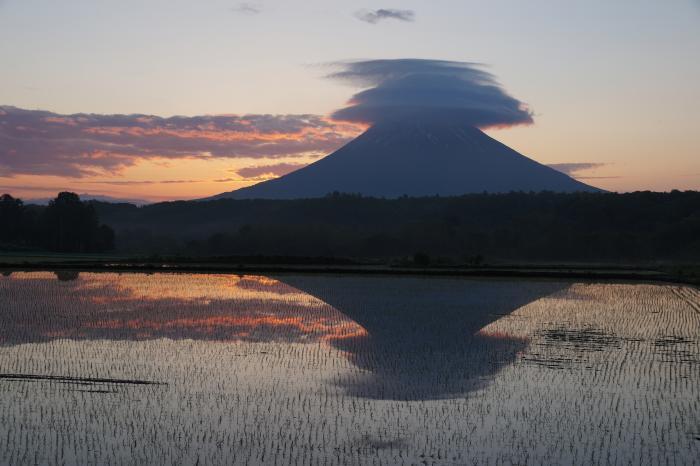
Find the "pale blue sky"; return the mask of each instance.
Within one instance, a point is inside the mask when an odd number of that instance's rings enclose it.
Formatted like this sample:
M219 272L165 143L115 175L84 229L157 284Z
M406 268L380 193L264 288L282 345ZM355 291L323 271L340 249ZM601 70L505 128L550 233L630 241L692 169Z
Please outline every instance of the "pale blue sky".
M693 0L586 1L520 0L486 2L461 0L355 1L323 0L247 2L260 10L257 15L238 11L236 1L130 0L0 0L0 104L59 112L142 113L166 116L229 113L330 113L357 90L323 78L326 62L351 59L416 57L486 63L511 95L529 104L536 118L533 126L494 131L489 134L543 163L592 162L607 163L590 175L621 178L601 178L597 185L618 190L687 188L700 189L700 2ZM359 9L395 8L415 11L415 22L387 19L371 25L354 17Z

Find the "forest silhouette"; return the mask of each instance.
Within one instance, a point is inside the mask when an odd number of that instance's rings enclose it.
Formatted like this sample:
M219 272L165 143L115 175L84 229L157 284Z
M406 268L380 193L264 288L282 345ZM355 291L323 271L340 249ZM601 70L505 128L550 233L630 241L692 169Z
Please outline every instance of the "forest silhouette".
M45 207L33 206L25 206L22 200L14 198L8 194L0 196L0 246L5 245L5 248L36 248L56 252L72 252L87 253L108 251L114 249L115 236L111 228L99 222L97 211L93 205L81 201L78 195L68 192L62 192Z
M322 198L294 200L250 200L176 201L141 206L90 201L82 203L76 194L62 193L47 206L26 205L8 195L3 196L0 205L1 243L7 247L30 247L63 252L96 252L114 249L120 253L143 255L175 255L190 257L265 256L359 258L410 258L424 265L437 262L478 264L486 260L559 261L601 262L692 261L700 259L700 193L673 191L669 193L639 192L622 194L612 193L539 193L479 194L454 197L433 197L386 199L335 193Z

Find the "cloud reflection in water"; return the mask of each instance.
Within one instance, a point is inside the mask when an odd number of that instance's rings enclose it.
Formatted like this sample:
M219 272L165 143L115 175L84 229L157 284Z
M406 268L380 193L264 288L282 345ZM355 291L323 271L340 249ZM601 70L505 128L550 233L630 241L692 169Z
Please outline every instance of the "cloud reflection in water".
M62 338L75 339L145 340L162 338L236 342L327 343L343 352L352 363L362 370L362 376L341 377L337 382L348 394L366 398L389 399L428 399L454 397L484 387L502 368L516 360L517 354L527 346L527 338L480 331L493 322L530 302L569 286L555 282L481 281L476 280L341 276L284 276L276 278L246 275L66 273L42 273L15 273L10 280L23 281L23 286L0 288L12 304L5 312L4 324L0 330L0 343L4 345L49 341Z

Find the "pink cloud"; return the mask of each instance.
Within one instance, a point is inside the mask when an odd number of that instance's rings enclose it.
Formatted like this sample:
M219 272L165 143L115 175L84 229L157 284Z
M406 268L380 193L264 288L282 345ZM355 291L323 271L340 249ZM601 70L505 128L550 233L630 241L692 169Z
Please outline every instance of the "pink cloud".
M77 177L116 173L145 159L246 158L271 159L325 154L336 149L357 135L363 128L358 125L332 121L316 115L209 115L188 117L178 116L165 118L147 115L109 115L89 114L61 115L46 111L28 110L5 106L0 108L0 168L2 175L9 176L23 174Z

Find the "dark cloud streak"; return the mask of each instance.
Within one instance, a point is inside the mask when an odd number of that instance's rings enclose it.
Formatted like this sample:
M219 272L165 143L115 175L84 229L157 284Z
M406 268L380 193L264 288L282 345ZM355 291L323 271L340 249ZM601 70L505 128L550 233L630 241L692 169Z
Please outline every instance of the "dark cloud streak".
M361 10L356 12L355 16L362 21L372 24L376 24L380 21L388 19L393 19L405 22L410 22L414 21L415 15L414 11L410 10L390 9L383 9L371 10Z

